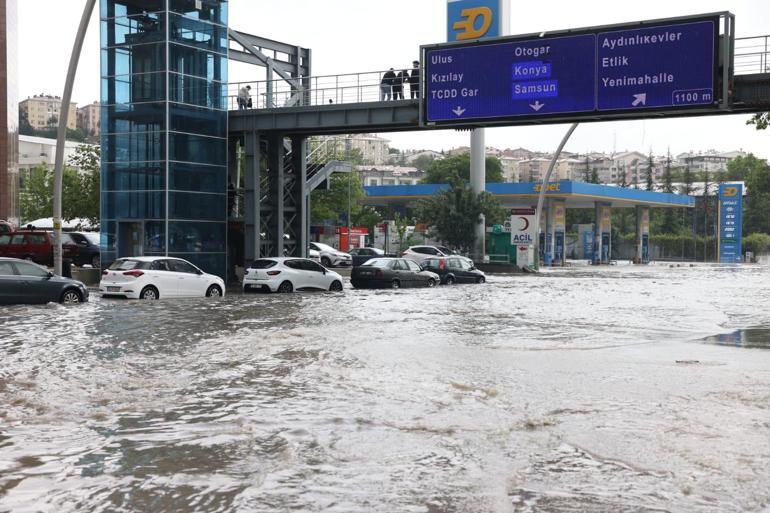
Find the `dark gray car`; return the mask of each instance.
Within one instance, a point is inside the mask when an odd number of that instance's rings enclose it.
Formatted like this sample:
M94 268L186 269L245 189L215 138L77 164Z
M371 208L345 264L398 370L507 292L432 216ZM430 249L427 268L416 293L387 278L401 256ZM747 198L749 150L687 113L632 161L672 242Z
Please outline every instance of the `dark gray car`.
M43 267L28 261L11 258L0 258L0 304L45 304L51 302L70 304L80 303L88 301L89 293L83 282L55 275Z

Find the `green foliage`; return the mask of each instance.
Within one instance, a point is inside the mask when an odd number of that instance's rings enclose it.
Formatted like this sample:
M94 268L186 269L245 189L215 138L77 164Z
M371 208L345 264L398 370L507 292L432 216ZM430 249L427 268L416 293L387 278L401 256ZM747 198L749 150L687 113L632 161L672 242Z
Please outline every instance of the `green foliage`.
M755 255L770 253L770 235L763 233L753 233L743 238L743 250L751 252Z
M395 213L394 217L399 247L398 252L400 253L410 246L415 245L414 236L411 234L407 235L407 231L410 221L407 217L402 217L399 213Z
M432 155L421 155L415 159L411 164L414 167L422 171L427 170L435 160Z
M430 198L421 201L419 209L419 218L433 228L438 237L450 246L466 252L473 250L476 237L475 229L481 214L485 216L487 225L503 223L504 217L504 212L499 203L491 194L484 192L477 195L465 184L457 184L449 189L441 191Z
M347 217L348 207L348 193L350 189L350 205L352 224L358 219L369 219L365 216L371 216L372 210L364 208L360 203L365 196L358 172L348 174L335 174L331 176L329 189L316 189L311 194L311 222L318 223L325 221L341 224L343 219Z
M653 171L654 173L654 159L651 150L648 157L648 165L645 178L646 178L646 190L651 192L654 188Z
M755 125L757 130L763 130L767 129L770 124L770 112L766 112L764 113L759 113L755 114L752 118L747 121L747 124L751 125Z
M590 183L599 184L600 182L597 168L593 167L595 168L592 168L590 179Z
M100 150L98 146L84 145L77 148L75 153L68 162L72 167L65 167L62 176L62 218L67 221L77 218L87 219L93 224L98 224L100 217ZM41 218L53 217L53 186L54 172L43 165L29 170L24 189L20 195L21 218L26 222ZM75 171L75 167L79 168L80 172Z
M470 179L470 154L464 154L439 160L435 160L426 170L422 183L431 184L445 184L456 185L467 184ZM500 183L504 181L501 164L497 158L491 157L486 157L486 183Z

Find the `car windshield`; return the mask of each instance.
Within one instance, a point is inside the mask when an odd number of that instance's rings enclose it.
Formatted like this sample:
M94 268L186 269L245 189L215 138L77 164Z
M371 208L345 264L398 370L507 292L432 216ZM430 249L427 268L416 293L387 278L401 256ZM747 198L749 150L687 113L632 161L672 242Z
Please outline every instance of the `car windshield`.
M120 260L116 260L109 268L110 270L121 271L126 271L136 269L149 269L151 263L137 260L124 259Z
M315 246L321 251L331 251L336 252L337 250L332 247L325 244L319 243L314 243Z
M83 235L88 241L90 243L94 245L100 245L100 233L88 232L87 233L83 233Z
M370 259L363 265L381 268L387 268L393 260L391 259Z
M442 246L436 246L436 248L440 250L443 253L447 255L452 254L452 250L449 249L449 248Z
M262 259L254 261L251 267L253 269L267 269L275 266L278 263L274 260Z

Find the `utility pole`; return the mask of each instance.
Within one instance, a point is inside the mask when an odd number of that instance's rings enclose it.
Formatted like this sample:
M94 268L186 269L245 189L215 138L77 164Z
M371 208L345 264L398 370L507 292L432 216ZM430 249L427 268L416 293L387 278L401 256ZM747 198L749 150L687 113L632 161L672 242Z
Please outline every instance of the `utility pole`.
M96 0L86 0L86 3L75 40L65 84L60 111L55 160L53 209L54 251L54 272L58 275L62 274L62 189L64 148L66 137L67 124L74 80L84 40Z

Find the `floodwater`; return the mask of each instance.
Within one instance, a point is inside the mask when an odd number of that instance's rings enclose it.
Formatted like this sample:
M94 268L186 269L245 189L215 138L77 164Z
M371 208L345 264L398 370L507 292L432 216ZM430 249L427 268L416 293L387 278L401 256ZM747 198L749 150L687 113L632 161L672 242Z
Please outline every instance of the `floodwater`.
M658 266L548 271L544 276L490 276L487 284L419 290L358 291L347 288L344 294L234 295L219 301L191 300L148 303L98 299L79 307L5 307L0 316L0 512L423 512L427 513L542 512L762 512L770 507L770 267L678 267Z

